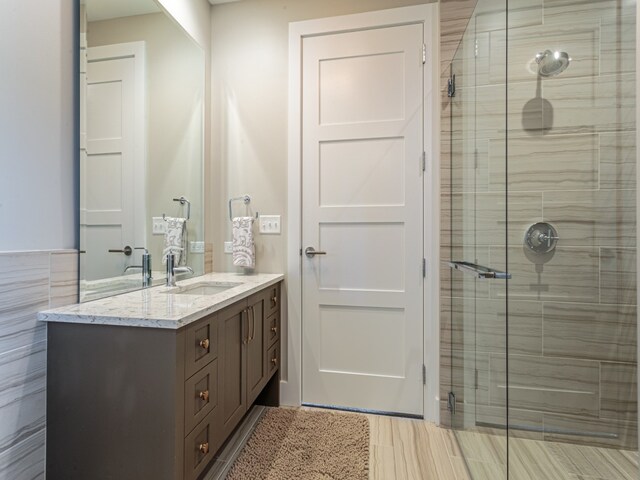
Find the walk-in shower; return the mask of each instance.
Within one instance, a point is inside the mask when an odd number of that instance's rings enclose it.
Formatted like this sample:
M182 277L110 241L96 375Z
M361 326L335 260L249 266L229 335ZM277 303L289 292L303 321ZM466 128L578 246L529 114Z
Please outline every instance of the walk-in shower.
M442 251L444 287L441 294L442 363L446 368L441 375L442 420L454 427L458 444L455 449L472 479L516 480L638 479L636 220L636 2L631 0L479 0L449 70L452 87L444 109L451 114L444 126L449 137L444 146L442 181Z

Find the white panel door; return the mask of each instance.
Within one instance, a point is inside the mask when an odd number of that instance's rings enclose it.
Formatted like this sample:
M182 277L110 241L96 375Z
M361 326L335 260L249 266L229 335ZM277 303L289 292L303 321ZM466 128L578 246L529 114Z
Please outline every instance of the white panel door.
M303 403L325 405L418 415L423 415L423 272L423 182L421 163L423 148L423 24L415 24L312 37L303 39L302 122L302 228L303 250L309 247L327 253L310 257L303 253Z
M81 171L83 190L81 194L81 232L82 250L86 252L83 259L83 278L89 280L120 276L134 257L108 251L144 245L144 203L139 201L141 191L144 195L144 161L143 150L135 145L144 144L144 130L139 121L143 118L144 95L139 86L143 71L139 71L140 59L136 62L137 44L124 44L105 47L89 47L84 100L86 132L81 139Z

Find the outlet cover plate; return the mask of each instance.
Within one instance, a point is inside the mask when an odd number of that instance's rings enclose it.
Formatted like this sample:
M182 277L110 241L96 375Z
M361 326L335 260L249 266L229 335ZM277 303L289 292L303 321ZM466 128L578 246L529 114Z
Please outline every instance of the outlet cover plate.
M226 241L228 242L224 242L224 253L227 254L231 254L232 252L232 242L230 241Z
M261 234L274 234L279 235L281 232L281 215L260 215L259 220L259 230Z
M189 252L192 253L204 253L205 249L205 246L204 241L193 241L189 242Z

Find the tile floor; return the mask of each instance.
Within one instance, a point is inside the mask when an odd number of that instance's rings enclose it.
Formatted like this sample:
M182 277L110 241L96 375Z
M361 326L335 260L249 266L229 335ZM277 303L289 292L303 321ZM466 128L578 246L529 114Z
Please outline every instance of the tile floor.
M370 480L506 480L506 436L468 431L455 433L424 421L384 416L368 415L370 423ZM638 452L625 451L553 442L512 438L510 442L510 480L639 480ZM261 417L264 408L255 406L220 453L204 480L223 480Z

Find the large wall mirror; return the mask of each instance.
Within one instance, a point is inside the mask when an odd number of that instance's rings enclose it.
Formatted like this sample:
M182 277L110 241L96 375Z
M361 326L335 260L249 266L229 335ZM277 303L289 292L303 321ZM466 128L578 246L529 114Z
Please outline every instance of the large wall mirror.
M203 131L205 66L204 51L155 0L81 0L80 18L80 301L87 301L164 282L166 275L163 259L170 248L174 253L183 276L198 275L204 272L203 181ZM151 256L151 279L143 273L143 257L146 251Z

